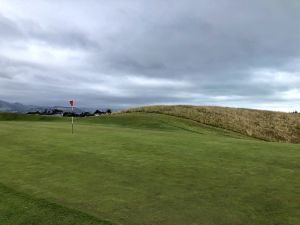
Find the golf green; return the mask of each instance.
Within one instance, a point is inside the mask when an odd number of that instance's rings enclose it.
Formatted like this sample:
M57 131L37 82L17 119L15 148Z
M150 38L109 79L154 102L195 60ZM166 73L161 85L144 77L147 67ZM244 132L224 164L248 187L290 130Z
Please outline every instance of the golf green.
M300 224L300 145L267 142L250 138L231 132L206 126L189 120L165 115L141 113L130 113L79 119L75 119L75 134L71 134L70 119L35 116L0 116L0 225L67 224L103 224L148 225L160 224L165 225L223 224L238 225L271 225L275 224L290 225Z

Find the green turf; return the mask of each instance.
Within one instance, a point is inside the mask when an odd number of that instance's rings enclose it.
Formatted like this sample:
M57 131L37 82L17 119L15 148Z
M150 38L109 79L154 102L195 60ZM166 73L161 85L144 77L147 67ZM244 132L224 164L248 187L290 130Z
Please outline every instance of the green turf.
M0 224L15 225L59 225L82 225L80 224L89 225L112 225L111 223L103 221L84 213L75 210L71 210L59 205L47 201L42 199L35 199L30 196L23 193L19 193L12 189L0 184Z
M146 224L181 225L204 224L279 225L300 224L300 180L299 176L300 154L300 146L295 144L287 144L271 143L252 139L230 132L201 125L191 121L163 115L135 113L114 115L104 117L76 119L75 135L70 134L69 118L41 119L37 117L18 117L18 122L0 115L0 199L0 224L38 224L66 224L70 221L77 221L77 224L95 224L95 218L115 223L139 225ZM55 223L64 214L66 223ZM16 212L21 216L11 216ZM23 210L27 206L31 210Z

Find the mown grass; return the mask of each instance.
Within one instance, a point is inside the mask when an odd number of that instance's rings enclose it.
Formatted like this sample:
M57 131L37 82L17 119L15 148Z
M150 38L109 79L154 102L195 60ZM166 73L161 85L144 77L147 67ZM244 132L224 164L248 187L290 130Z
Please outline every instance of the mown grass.
M27 114L4 112L0 112L0 121L42 121L46 122L53 121L66 121L69 119L67 118L62 118L53 116L49 116L45 115L41 116L42 115Z
M272 141L296 143L300 143L300 114L296 114L261 110L222 107L204 106L189 106L185 105L165 106L148 106L128 109L122 112L138 112L159 113L181 117L193 120L205 124L226 129L257 138L265 140Z
M22 193L16 191L1 184L0 185L0 224L3 225L70 225L112 225L111 223L104 221L98 219L89 215L76 210L72 210L64 207L55 203L51 203L43 199L37 199L33 198L29 195Z
M93 118L76 119L75 134L70 134L70 124L58 118L53 121L39 121L33 122L27 118L22 121L0 121L0 183L13 190L11 197L2 197L2 211L12 215L16 211L11 205L22 208L28 203L13 199L14 193L23 193L33 199L41 199L69 209L118 224L138 225L147 224L177 225L188 224L210 224L253 225L257 224L272 225L276 224L295 225L300 223L300 191L299 166L300 158L299 145L267 142L249 138L242 135L203 125L193 121L160 114L132 113ZM22 224L16 216L2 224ZM52 210L46 210L45 218L53 217L53 221L58 221ZM32 210L34 216L45 209L41 207L37 207ZM28 219L23 224L30 224Z

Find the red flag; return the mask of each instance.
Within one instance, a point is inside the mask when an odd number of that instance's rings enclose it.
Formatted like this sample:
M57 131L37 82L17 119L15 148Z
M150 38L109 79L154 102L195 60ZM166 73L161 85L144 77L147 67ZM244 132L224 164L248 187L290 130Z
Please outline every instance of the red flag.
M71 107L75 106L74 105L74 100L70 100L69 102Z

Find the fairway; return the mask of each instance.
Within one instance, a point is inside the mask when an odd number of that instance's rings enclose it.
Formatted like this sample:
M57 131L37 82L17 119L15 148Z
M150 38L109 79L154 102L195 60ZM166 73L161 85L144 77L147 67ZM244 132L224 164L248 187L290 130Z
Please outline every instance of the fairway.
M220 129L207 126L192 121L171 116L149 113L129 113L96 117L75 119L75 134L71 134L70 118L59 118L35 116L0 116L0 225L32 224L86 224L163 225L193 225L198 224L221 225L295 225L300 224L300 144L285 144L263 141Z

